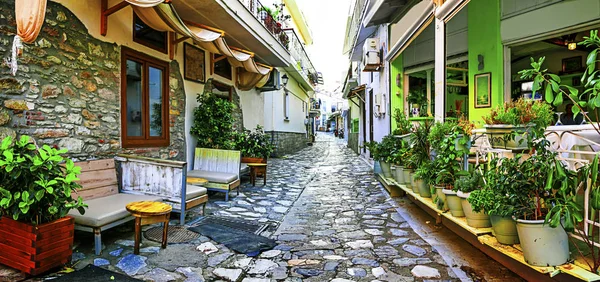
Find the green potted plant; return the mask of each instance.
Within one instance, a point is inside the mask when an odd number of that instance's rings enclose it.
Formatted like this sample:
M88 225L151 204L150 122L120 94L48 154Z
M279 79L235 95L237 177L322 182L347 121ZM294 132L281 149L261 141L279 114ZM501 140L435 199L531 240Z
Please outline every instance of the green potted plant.
M420 109L422 105L426 105L427 99L425 93L425 88L422 86L415 86L409 91L409 95L407 96L407 100L410 105L411 105L413 109ZM423 107L422 112L426 111L425 107Z
M6 240L0 240L0 255L3 259L2 263L32 275L36 275L69 262L72 252L74 225L74 218L66 216L71 209L77 209L82 215L86 206L83 202L81 197L74 198L74 194L81 186L75 182L80 172L81 168L74 165L73 161L62 156L68 150L58 150L45 145L39 148L26 135L14 142L10 136L4 139L0 146L0 193L3 197L0 201L0 235Z
M516 225L516 221L512 217L514 213L514 205L512 202L515 197L507 197L505 193L504 195L495 187L498 187L494 182L495 188L488 187L486 184L483 189L476 190L471 192L467 200L471 206L473 212L482 213L484 212L489 215L489 220L492 227L492 233L496 238L499 243L507 245L519 244L519 239ZM509 177L503 176L502 179L508 179Z
M408 120L407 116L398 108L396 108L393 116L397 127L398 128L394 129L393 134L394 135L401 137L405 141L410 142L410 140L408 140L409 135L413 130L413 126L412 122Z
M531 146L527 142L528 138L527 135L531 135L533 131L543 131L552 122L554 114L550 105L542 101L537 101L521 98L516 101L507 102L501 106L494 109L488 115L483 117L485 123L484 127L491 143L492 147L505 149L520 150L526 149Z
M233 149L235 145L234 141L235 137L233 127L234 119L232 113L234 108L233 103L218 97L212 93L207 95L198 95L197 100L200 104L194 111L194 120L190 132L190 134L196 138L197 142L196 146L201 148L224 149L226 150Z
M429 136L433 122L426 120L424 122L419 124L419 126L415 127L414 131L411 135L411 147L413 152L415 167L416 167L414 175L416 188L418 193L427 197L431 197L429 186L433 177L431 163L431 145L429 141Z
M397 144L401 141L391 135L386 135L378 145L378 151L380 162L381 167L384 177L388 178L392 178L391 167L391 163L393 160L393 154L396 149L399 145Z
M432 127L429 139L432 149L435 153L434 162L433 166L437 173L434 183L435 184L438 206L444 205L444 210L449 209L453 216L460 217L464 216L460 199L453 190L453 186L456 178L462 174L460 164L457 158L465 155L469 151L465 150L457 150L456 141L461 133L461 131L455 122L447 122L445 123L437 123ZM442 204L438 203L442 200Z
M418 180L416 183L418 187L418 192L421 197L427 198L431 198L430 184L432 183L432 178L433 180L435 176L435 172L433 169L433 164L431 160L427 160L422 163L415 171L414 177Z
M391 160L394 165L395 168L393 176L397 183L400 184L404 184L404 167L403 169L404 163L403 156L407 148L402 144L403 146L399 148L395 148L397 149L392 153Z
M454 189L457 191L457 196L461 199L461 203L468 225L472 227L479 228L491 227L490 217L485 213L485 210L481 210L477 212L473 211L472 207L468 199L472 191L473 192L479 190L483 187L483 178L476 168L470 175L461 177L456 180Z
M241 151L242 158L241 163L266 163L267 159L274 151L274 147L270 140L270 137L266 134L261 126L257 124L257 127L252 131L246 129L242 132L236 134L235 149Z

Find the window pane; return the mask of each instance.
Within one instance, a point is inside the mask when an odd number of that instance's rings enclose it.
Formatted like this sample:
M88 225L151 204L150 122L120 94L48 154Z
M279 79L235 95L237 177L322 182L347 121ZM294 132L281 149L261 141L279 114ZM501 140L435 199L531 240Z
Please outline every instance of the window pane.
M149 101L150 123L150 136L162 136L162 123L163 119L162 114L162 99L163 95L162 74L163 76L162 70L153 67L149 67Z
M127 60L127 71L126 75L127 79L126 83L127 89L127 107L125 115L126 115L127 129L127 136L143 136L142 125L142 64L131 60Z
M160 51L166 52L167 46L167 32L163 32L159 31L153 29L147 25L140 19L134 13L134 40L140 43L147 45L152 48L156 49Z

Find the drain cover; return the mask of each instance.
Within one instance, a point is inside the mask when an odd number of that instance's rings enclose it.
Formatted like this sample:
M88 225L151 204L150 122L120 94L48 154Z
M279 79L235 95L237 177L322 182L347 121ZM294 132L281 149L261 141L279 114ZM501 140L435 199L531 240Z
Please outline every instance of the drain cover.
M188 230L184 227L180 226L171 226L171 224L168 228L168 232L167 239L168 243L182 243L191 241L199 238L200 234ZM157 242L162 242L163 230L163 226L157 226L149 229L144 233L144 237L149 240Z
M193 224L192 227L200 226L202 225L211 224L220 225L240 230L258 235L267 228L270 224L256 224L243 220L225 217L211 216L207 216L202 218L198 221Z

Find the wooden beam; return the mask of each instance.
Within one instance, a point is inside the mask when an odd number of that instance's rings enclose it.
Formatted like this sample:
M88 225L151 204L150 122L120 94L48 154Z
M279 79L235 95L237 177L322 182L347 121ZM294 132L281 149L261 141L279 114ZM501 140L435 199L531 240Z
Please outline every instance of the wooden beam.
M180 38L177 38L177 36L175 32L169 32L169 54L170 60L174 60L174 56L177 51L177 45L182 42L188 39L190 37L184 36Z
M108 0L102 0L101 3L101 21L100 26L101 30L100 32L102 36L106 36L107 31L108 17L109 16L118 11L130 5L127 1L123 1L112 7L108 8Z

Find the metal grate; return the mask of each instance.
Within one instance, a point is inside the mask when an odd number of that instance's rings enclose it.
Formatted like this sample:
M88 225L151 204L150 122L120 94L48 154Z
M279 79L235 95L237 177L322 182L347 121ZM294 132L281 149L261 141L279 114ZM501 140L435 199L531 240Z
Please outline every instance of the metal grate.
M243 220L225 217L211 216L207 216L202 218L190 226L194 227L202 225L211 224L220 225L240 230L258 235L264 231L270 224L256 224Z
M168 228L167 239L168 243L183 243L191 241L199 238L200 234L188 230L184 227L180 226L171 226L171 224ZM163 226L157 226L149 229L144 233L144 237L149 240L157 242L162 242L163 230Z

